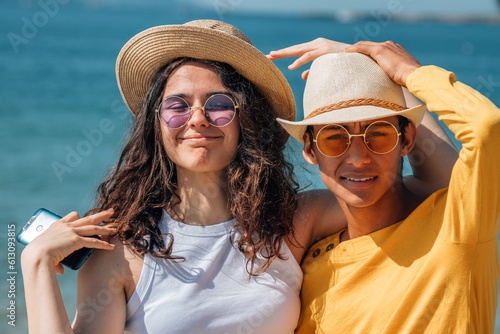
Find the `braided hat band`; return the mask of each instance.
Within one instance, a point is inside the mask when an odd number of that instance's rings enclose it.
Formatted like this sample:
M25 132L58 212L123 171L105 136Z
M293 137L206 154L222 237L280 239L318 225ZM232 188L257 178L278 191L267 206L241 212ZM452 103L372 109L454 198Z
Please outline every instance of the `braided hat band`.
M365 55L357 53L336 53L319 56L312 64L304 92L304 120L295 122L284 119L277 119L288 133L299 141L303 143L303 136L307 126L312 125L341 124L365 121L395 116L402 116L408 118L415 126L419 125L426 111L425 105L407 108L402 88L389 77L374 60Z
M405 110L405 108L397 104L391 102L375 99L354 99L352 100L344 101L319 108L315 110L305 117L304 120L306 120L327 112L345 108L349 107L360 106L368 106L366 105L376 106L389 109L396 111L400 111Z

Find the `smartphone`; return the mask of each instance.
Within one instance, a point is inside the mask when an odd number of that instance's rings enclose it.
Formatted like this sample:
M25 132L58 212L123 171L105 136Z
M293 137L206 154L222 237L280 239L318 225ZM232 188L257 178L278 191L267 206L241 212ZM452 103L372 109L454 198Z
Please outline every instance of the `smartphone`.
M40 207L33 215L18 234L17 237L18 242L26 245L46 230L47 230L52 223L63 218L50 211ZM60 263L74 270L78 270L92 253L94 249L92 248L82 248L65 257ZM99 239L98 235L94 237Z

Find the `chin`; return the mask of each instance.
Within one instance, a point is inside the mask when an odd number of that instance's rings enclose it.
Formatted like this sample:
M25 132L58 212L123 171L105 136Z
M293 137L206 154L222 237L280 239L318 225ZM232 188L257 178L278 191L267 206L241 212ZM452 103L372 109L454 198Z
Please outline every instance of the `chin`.
M192 172L203 173L208 173L213 172L217 173L225 170L227 166L231 161L226 161L219 158L214 157L210 159L200 159L194 160L187 164L182 167Z
M366 208L374 205L379 201L380 197L375 194L371 193L362 193L356 194L349 191L344 190L343 192L335 193L339 201L344 202L347 206L355 208Z
M338 198L343 201L347 206L355 208L366 208L372 206L372 205L377 202L374 200L368 200L360 198L354 198L342 199Z

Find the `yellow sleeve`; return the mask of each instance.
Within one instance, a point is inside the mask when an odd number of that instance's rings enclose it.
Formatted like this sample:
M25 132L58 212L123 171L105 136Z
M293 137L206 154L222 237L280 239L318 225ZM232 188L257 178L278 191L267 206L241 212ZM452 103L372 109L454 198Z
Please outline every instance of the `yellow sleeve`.
M453 169L449 189L441 236L452 242L483 242L498 238L499 230L500 198L500 110L488 99L470 87L457 81L454 74L434 66L423 66L408 76L407 83L408 89L427 104L428 109L436 113L462 143L462 148L458 160Z

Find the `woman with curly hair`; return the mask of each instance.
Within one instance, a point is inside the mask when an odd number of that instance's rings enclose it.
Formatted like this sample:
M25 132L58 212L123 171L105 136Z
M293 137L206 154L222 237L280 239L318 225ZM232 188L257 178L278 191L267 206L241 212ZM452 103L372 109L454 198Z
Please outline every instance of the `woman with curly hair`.
M219 21L199 20L180 25L154 27L141 32L125 44L118 57L116 69L119 88L127 105L136 117L132 131L117 164L99 187L97 205L84 219L72 212L54 224L25 248L22 258L30 333L292 333L296 327L300 309L299 293L302 279L299 263L311 241L312 229L315 224L314 210L327 204L338 209L335 197L322 191L297 196L297 184L293 181L291 165L285 161L283 152L288 136L278 124L276 118L295 120L295 105L292 92L282 73L233 26ZM78 299L76 315L71 325L65 310L55 273L62 273L61 260L82 246L97 249L78 274ZM321 233L330 234L345 226L345 218L332 216L333 222L326 227L320 223ZM103 240L88 237L99 234Z
M182 25L154 27L136 35L122 48L117 61L117 79L124 100L136 117L130 137L109 177L99 186L97 204L87 217L80 219L76 213L70 213L27 246L22 257L30 333L86 332L91 333L250 333L292 333L296 325L300 306L298 297L303 273L283 239L293 232L292 220L296 205L296 185L292 180L292 168L284 159L283 150L288 137L275 121L278 116L294 120L295 108L292 91L282 73L235 28L219 21L199 20ZM79 273L77 312L72 326L66 315L53 268L61 272L60 260L81 247L97 248ZM116 236L117 242L87 238L95 235ZM95 225L103 221L110 222L104 226Z

